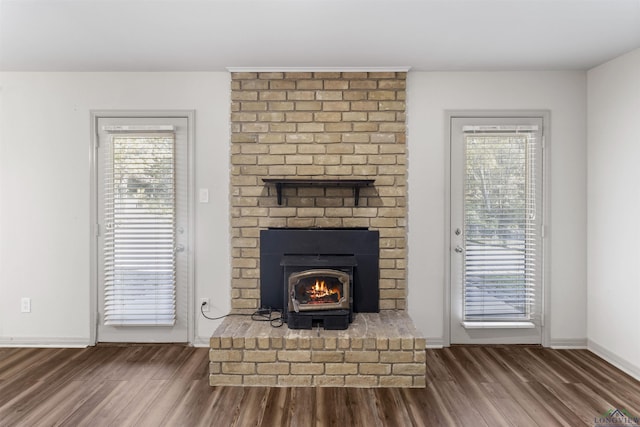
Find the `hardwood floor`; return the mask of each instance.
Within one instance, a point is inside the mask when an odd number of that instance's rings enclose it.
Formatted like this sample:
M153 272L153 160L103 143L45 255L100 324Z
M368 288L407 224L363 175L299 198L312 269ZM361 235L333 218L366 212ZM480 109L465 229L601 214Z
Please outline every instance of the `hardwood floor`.
M640 416L640 383L586 350L556 350L525 346L461 346L427 351L427 389L405 389L214 387L208 385L208 349L168 345L100 346L83 349L0 348L0 426L78 426L82 425L101 426L368 426L557 426L594 426L594 420L610 409L623 409L634 416Z

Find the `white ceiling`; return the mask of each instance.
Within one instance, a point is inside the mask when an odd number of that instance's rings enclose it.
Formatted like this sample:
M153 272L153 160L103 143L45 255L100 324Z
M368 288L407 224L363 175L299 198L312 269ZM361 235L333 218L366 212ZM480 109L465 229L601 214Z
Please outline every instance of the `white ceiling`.
M537 70L588 69L640 46L640 0L0 0L0 71L195 71L224 70L229 67L409 67L413 70Z

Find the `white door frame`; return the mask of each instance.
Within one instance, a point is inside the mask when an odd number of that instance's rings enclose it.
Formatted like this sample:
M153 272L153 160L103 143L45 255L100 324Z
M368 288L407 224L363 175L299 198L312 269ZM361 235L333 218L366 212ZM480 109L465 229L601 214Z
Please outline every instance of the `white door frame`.
M444 242L444 264L445 278L444 283L443 338L443 346L451 346L451 276L450 272L451 254L451 186L452 182L451 175L451 122L452 118L503 117L511 118L524 117L541 117L543 121L543 211L544 218L543 231L543 248L542 297L542 314L541 318L542 336L542 345L548 347L550 342L550 286L551 282L550 271L550 242L551 236L550 207L550 148L549 144L550 138L550 110L445 110L445 221L444 228L446 235Z
M90 146L90 254L90 305L90 335L89 342L94 346L97 342L97 336L98 320L97 316L98 306L98 252L97 248L98 242L98 202L97 198L99 181L97 164L98 142L98 120L102 118L168 118L175 117L186 118L188 122L187 139L188 158L187 163L188 167L187 178L188 191L187 200L188 212L187 216L188 226L188 240L191 246L186 248L187 256L187 338L189 343L193 343L195 338L195 304L194 281L195 274L194 263L195 233L194 228L195 204L195 172L194 168L195 162L194 150L195 144L195 110L90 110L91 129Z

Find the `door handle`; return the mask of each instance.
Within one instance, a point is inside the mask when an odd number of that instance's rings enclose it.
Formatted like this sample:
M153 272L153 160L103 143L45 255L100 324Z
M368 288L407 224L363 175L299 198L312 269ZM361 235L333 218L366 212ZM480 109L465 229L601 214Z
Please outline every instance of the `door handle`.
M454 249L456 253L462 253L464 251L462 247L459 245L457 245L455 249Z
M179 244L175 246L174 251L175 253L179 252L183 252L185 248L184 245L180 244Z

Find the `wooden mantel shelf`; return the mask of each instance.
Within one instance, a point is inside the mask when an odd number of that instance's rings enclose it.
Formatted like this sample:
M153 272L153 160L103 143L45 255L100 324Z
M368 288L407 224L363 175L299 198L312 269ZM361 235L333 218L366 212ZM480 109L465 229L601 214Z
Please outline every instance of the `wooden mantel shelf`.
M277 199L278 205L282 205L282 188L286 186L295 187L349 187L353 188L354 194L354 205L358 207L359 201L359 193L361 187L370 186L376 181L373 179L309 179L287 178L261 178L265 184L275 184L277 193Z

